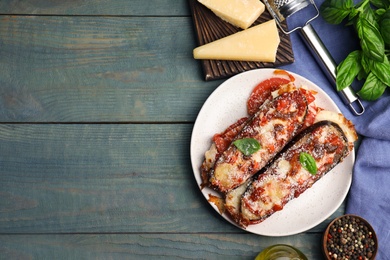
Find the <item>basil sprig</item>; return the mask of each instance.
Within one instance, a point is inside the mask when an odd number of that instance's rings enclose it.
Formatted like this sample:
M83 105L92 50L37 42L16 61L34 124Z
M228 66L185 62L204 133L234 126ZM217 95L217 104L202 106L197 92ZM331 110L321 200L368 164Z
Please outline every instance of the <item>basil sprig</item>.
M347 25L354 26L360 41L361 50L353 51L337 66L336 76L336 84L339 91L352 84L355 79L364 80L364 83L361 88L357 93L361 98L370 101L378 99L390 85L390 0L364 0L355 5L353 0L325 0L320 8L320 12L323 18L330 24L339 24L347 19Z
M318 171L315 159L308 153L304 152L301 152L299 156L299 159L300 163L304 169L305 169L310 173L313 175L317 174L317 170Z
M261 147L260 143L255 139L253 138L242 138L244 139L239 139L234 141L233 144L246 156L248 156L258 151Z

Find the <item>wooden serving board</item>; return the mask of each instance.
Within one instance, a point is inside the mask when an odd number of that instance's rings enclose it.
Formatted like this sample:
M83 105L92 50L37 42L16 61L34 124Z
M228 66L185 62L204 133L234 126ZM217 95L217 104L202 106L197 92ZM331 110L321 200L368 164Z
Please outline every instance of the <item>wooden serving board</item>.
M265 62L230 61L222 60L201 60L201 61L206 82L207 81L226 78L245 71L260 68L271 68L276 67L294 62L294 56L289 35L284 34L279 28L280 42L277 53L275 63ZM209 9L195 0L189 0L192 15L196 34L199 46L227 36L242 30L242 29L234 26L229 23L224 21L218 17ZM262 23L269 20L273 19L266 9L263 14L256 20L252 26ZM287 31L287 24L284 20L282 25Z

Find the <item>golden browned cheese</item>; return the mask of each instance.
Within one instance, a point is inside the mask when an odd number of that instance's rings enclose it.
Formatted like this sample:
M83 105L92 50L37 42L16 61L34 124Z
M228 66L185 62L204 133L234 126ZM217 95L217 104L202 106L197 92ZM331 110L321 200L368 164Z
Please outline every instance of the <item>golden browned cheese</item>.
M210 187L222 193L226 193L239 186L251 177L268 163L294 136L302 127L308 109L308 105L305 95L299 89L290 92L286 92L275 98L267 101L261 106L259 110L247 123L239 134L235 138L235 140L246 138L251 138L256 139L262 148L249 156L243 154L233 143L225 150L217 160L209 173L210 178L209 183Z
M297 197L309 188L319 179L345 158L349 154L353 147L340 127L337 125L328 121L321 121L308 128L295 139L272 163L266 170L252 181L240 199L240 216L238 221L240 225L244 227L248 225L261 222L271 215L275 212L281 210L288 202ZM309 154L315 161L315 165L317 169L315 173L311 173L301 163L300 156L303 152Z

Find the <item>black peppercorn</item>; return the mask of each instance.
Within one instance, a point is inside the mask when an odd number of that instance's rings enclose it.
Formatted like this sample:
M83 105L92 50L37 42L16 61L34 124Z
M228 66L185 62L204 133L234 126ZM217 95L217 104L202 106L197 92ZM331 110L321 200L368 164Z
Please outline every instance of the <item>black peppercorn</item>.
M334 221L329 227L325 237L324 238L324 243L326 244L326 248L328 259L372 259L377 245L370 226L356 216L351 215L347 215Z

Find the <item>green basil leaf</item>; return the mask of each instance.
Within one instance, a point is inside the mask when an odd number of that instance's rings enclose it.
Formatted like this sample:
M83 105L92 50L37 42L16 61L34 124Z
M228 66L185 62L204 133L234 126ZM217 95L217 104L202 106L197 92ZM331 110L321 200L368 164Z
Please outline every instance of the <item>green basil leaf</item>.
M325 0L321 6L320 7L320 12L325 21L326 21L331 24L338 24L342 22L350 13L353 7L353 0Z
M299 156L299 159L302 166L305 169L310 173L314 175L316 174L318 170L317 167L315 159L308 153L304 152L301 152Z
M367 77L367 78L363 86L357 94L363 99L370 101L373 101L377 99L383 94L386 89L386 85L372 73L370 73Z
M382 16L385 12L386 14L386 9L377 9L376 11L375 9L375 14L377 14L378 16Z
M377 27L363 16L359 16L356 25L357 32L360 39L360 43L363 51L368 57L374 60L382 62L384 58L385 54L384 55L385 49L384 42L382 37Z
M370 0L370 4L371 2L375 7L379 8L383 8L386 9L390 7L390 2L387 0Z
M373 66L374 61L369 58L365 55L362 55L361 64L366 74L369 74L371 71L371 69Z
M368 0L364 0L362 1L361 1L354 6L354 7L360 14L364 14L365 13L371 9L370 6L370 1Z
M364 79L367 78L367 74L368 75L364 69L361 69L358 74L357 77L357 78L359 81Z
M362 54L359 50L351 52L338 66L337 69L336 84L338 92L339 91L351 85L357 75L358 75L362 68L361 64Z
M348 20L351 21L345 24L348 25L353 25L353 18L357 16L359 13L360 12L356 9L352 8L348 17Z
M260 143L255 139L253 138L242 138L244 139L239 139L233 142L233 143L244 155L248 156L258 151L261 147Z
M386 44L390 45L390 9L389 9L381 16L380 27L380 31L384 41Z
M373 26L378 29L379 27L379 25L376 13L375 12L370 6L371 5L366 5L363 11L363 12L360 13L360 16L364 18Z
M374 60L372 68L371 70L374 75L383 83L388 86L390 86L390 63L386 55L383 57L385 57L383 62L379 62L375 61Z

